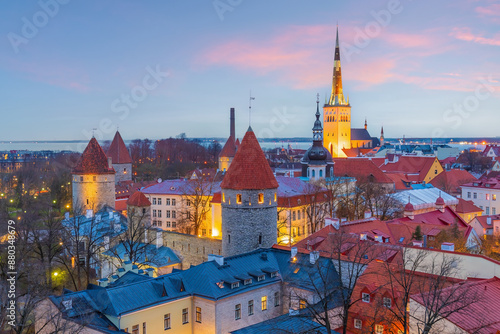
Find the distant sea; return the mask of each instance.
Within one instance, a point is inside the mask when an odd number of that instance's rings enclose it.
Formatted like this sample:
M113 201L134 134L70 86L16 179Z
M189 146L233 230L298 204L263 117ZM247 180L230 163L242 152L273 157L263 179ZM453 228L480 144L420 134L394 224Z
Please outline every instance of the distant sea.
M88 142L89 141L73 141L70 140L66 141L0 141L0 151L22 150L37 151L47 150L56 151L66 151L83 152ZM448 144L451 146L458 147L462 149L466 149L471 147L479 149L483 149L486 143L496 143L500 144L500 138L442 138L433 140L433 144ZM260 144L264 149L281 148L286 148L290 145L294 149L306 149L310 147L312 143L311 138L277 138L269 139L259 139ZM429 138L406 138L406 144L430 144ZM216 140L223 146L227 138L197 138L202 144L207 145ZM399 143L402 139L388 138L386 142ZM125 144L128 145L133 141L131 140L125 140Z

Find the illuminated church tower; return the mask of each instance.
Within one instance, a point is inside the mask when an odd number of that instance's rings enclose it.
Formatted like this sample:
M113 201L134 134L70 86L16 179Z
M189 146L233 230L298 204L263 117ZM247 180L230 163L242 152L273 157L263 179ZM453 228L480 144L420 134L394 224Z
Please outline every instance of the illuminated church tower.
M331 153L332 157L346 157L346 154L341 149L351 149L351 109L348 97L344 96L342 85L339 40L337 27L336 42L333 73L333 78L331 96L323 108L324 139L323 144L326 149Z

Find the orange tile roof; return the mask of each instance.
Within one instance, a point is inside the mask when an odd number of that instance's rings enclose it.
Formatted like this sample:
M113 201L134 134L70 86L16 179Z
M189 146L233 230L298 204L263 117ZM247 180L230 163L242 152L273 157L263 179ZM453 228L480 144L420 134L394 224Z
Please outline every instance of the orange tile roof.
M394 183L393 180L388 177L375 165L373 161L365 158L334 158L334 175L337 177L344 177L344 176L357 178L357 180L366 181L371 176L373 176L375 182L380 183Z
M410 186L405 185L412 182L409 180L408 179L404 173L385 173L385 175L395 182L395 190L406 190L411 189L411 186Z
M107 152L107 156L112 158L112 164L125 164L132 163L132 160L128 150L119 132L117 130L111 144Z
M85 149L72 173L75 174L115 174L115 170L111 167L110 169L108 166L108 160L106 155L97 141L94 137L93 137Z
M474 205L473 201L468 201L461 198L458 198L458 204L455 210L458 213L463 213L461 214L467 213L478 212L482 212L483 210L478 207Z
M219 157L234 157L236 153L237 149L234 137L232 136L230 136L226 142L224 146L219 155Z
M380 166L380 169L385 172L399 172L418 175L417 180L418 182L422 182L432 166L434 162L437 158L433 157L406 156L405 156L401 156L397 162L384 164L385 165Z
M467 183L477 180L474 176L467 171L458 169L453 169L449 171L445 171L441 173L432 180L430 182L433 186L447 192L453 193L457 194L461 192L460 186Z
M228 170L227 171L221 184L221 188L225 189L246 190L250 190L271 189L278 188L278 183L275 177L252 129L249 127L244 137Z
M140 191L136 191L132 196L131 195L126 204L130 206L143 207L151 206L151 203L145 195Z

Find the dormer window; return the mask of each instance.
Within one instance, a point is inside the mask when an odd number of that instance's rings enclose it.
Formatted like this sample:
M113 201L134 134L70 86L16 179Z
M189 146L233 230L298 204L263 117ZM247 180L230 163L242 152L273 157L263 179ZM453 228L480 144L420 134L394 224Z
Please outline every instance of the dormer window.
M245 279L244 281L244 285L248 285L252 283L252 279L251 278L249 279Z
M264 195L263 193L259 193L258 196L258 202L259 204L263 204L264 202Z
M231 283L231 289L234 289L239 287L239 282L235 282Z
M237 204L241 204L242 202L242 196L241 194L237 194L236 197L236 202Z
M257 281L263 281L265 279L265 275L261 275L257 277Z
M272 278L277 277L277 272L273 272L271 273L270 274L271 279Z
M362 301L368 303L370 303L370 294L368 293L362 293Z

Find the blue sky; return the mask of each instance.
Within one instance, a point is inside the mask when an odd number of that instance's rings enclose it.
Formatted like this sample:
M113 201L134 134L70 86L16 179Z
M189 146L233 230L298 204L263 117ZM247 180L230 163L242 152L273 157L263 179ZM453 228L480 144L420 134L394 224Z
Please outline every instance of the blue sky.
M371 0L347 2L321 0L313 1L286 0L126 1L41 0L2 2L0 16L0 90L2 97L2 128L0 140L45 140L88 139L95 127L97 139L111 139L117 126L125 139L142 138L165 138L185 132L188 137L227 137L229 133L229 107L236 107L237 133L241 138L248 125L249 90L256 99L252 101L252 128L260 137L309 137L314 120L316 93L323 102L330 90L336 24L339 24L344 91L350 97L353 127L362 127L366 116L371 134L378 135L383 124L386 137L402 137L497 136L500 101L500 1L385 1Z

